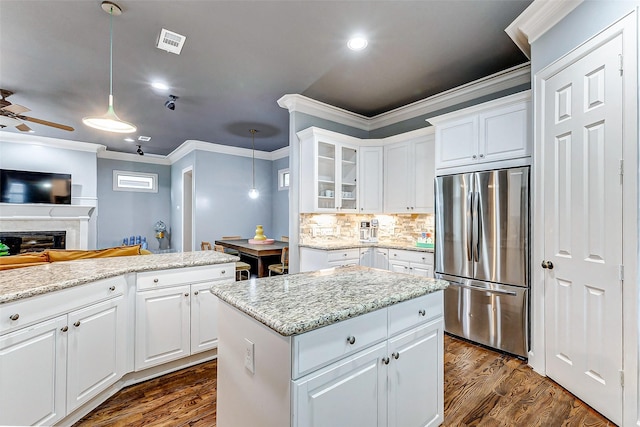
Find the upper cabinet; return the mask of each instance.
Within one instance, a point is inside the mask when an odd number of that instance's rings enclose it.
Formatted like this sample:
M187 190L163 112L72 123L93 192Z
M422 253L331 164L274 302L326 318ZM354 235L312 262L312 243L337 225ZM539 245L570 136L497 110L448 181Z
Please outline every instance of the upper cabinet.
M359 213L379 213L383 211L383 147L379 146L364 146L359 149L359 175L360 179L358 183L359 195Z
M422 135L403 141L384 146L384 162L385 166L384 181L384 213L434 213L434 193L433 191L435 171L434 164L435 145L433 133L425 134L424 130L419 130Z
M530 90L519 93L433 118L427 120L436 127L435 148L435 169L442 169L469 166L483 166L492 167L485 163L527 158L531 156L530 115Z
M298 133L301 142L300 151L300 212L304 213L317 212L333 212L358 213L358 147L355 142L358 139L317 128L310 128Z

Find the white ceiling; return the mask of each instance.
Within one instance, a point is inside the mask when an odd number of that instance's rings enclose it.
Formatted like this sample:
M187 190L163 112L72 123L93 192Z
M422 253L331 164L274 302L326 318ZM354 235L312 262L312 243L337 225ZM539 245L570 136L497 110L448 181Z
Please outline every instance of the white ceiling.
M188 139L251 148L250 128L257 128L256 149L270 151L288 145L288 112L275 102L285 94L296 93L370 117L528 61L503 30L530 4L532 0L314 1L254 1L116 0L124 14L114 18L114 84L115 110L120 117L138 126L137 135L152 136L151 142L141 143L146 153L167 154ZM81 123L82 117L106 113L109 91L109 16L96 0L55 1L0 0L0 87L16 92L8 100L32 109L26 115L75 127L72 133L29 122L36 135L103 144L111 150L134 153L136 144L123 141L124 136L91 129ZM188 37L180 56L159 50L154 46L163 27ZM357 31L369 37L369 47L360 53L347 50L346 39ZM148 83L155 79L165 80L172 88L166 93L151 88ZM170 93L179 96L174 112L163 106ZM4 131L19 132L9 126Z

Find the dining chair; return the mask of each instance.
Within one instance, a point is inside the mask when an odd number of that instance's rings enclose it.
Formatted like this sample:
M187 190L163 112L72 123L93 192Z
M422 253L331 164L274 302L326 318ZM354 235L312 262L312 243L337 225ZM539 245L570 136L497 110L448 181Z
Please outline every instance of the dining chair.
M206 241L202 241L201 244L201 249L202 251L207 250L211 250L213 249L211 243Z
M251 267L250 264L241 261L235 262L236 272L236 280L247 280L250 278L250 271ZM215 245L215 249L216 251L228 254L225 249L222 245ZM246 277L243 279L243 273L246 273Z
M284 242L289 242L289 237L287 236L283 236L285 235L281 236L281 241Z
M289 247L285 247L282 249L281 262L278 264L273 264L268 266L269 276L271 276L272 272L278 274L288 274L288 257Z

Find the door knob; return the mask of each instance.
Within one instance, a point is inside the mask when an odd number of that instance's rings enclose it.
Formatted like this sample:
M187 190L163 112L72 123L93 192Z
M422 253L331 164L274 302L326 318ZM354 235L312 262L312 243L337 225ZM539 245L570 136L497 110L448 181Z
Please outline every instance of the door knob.
M541 266L545 269L553 269L553 263L551 261L547 261L543 260Z

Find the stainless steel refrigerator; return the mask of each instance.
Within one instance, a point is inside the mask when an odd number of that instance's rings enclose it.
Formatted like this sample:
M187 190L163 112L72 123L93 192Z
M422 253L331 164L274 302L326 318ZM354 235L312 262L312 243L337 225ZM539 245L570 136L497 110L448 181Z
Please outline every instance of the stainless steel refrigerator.
M436 214L435 276L449 281L451 285L445 291L445 330L451 334L526 358L529 340L529 273L530 269L529 228L529 167L520 167L437 177L435 182Z

